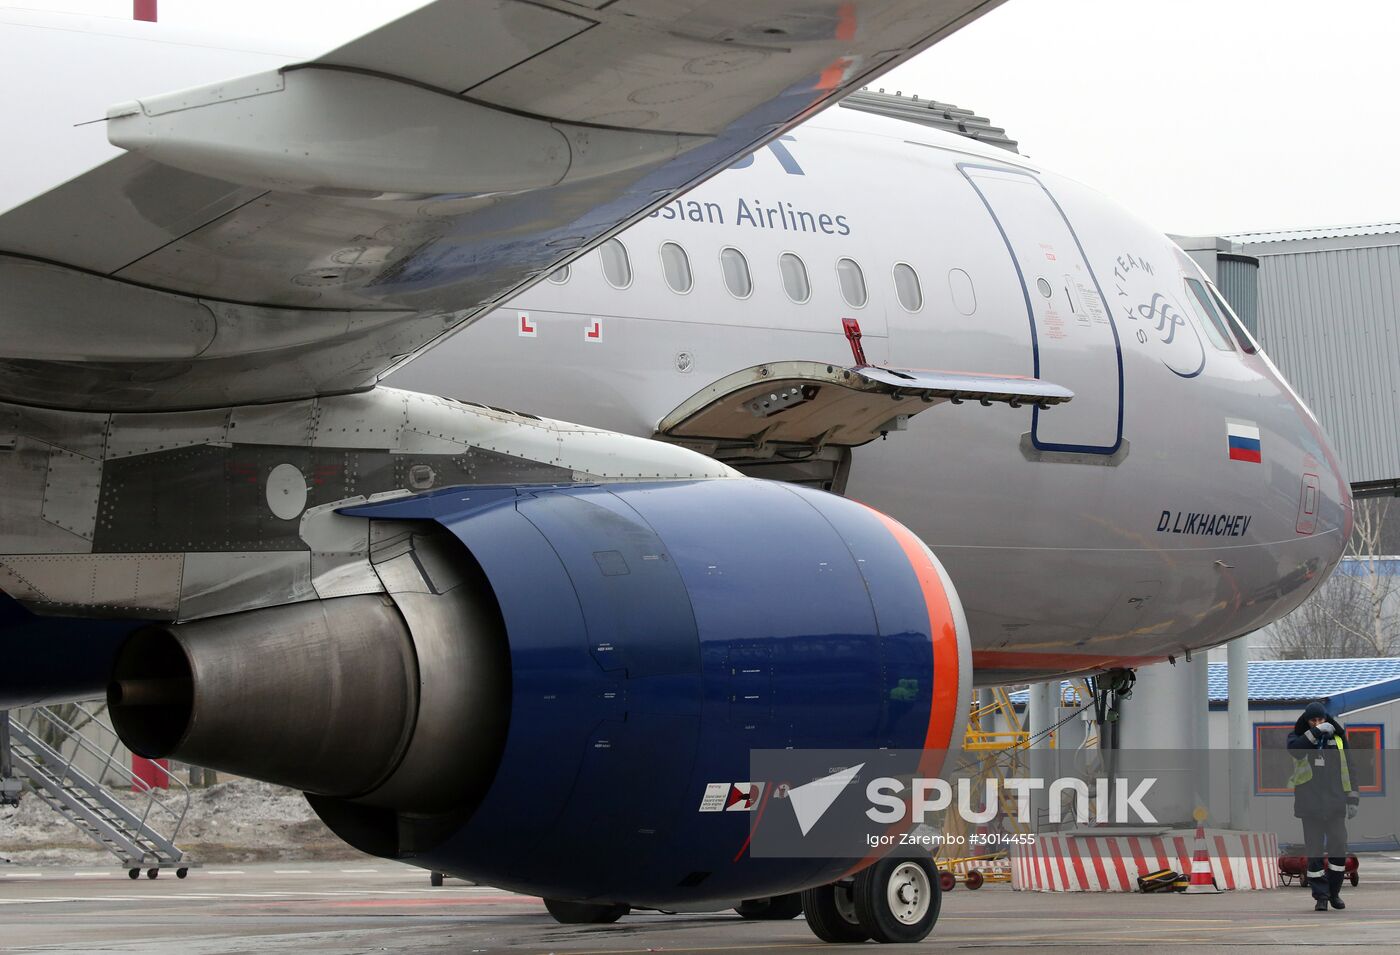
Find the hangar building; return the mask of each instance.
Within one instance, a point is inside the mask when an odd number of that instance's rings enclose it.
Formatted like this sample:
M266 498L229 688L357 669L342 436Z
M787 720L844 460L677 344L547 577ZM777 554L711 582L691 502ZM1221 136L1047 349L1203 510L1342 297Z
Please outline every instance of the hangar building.
M1360 495L1400 494L1400 222L1335 228L1246 233L1215 237L1174 237L1215 280L1241 318L1318 417L1337 446L1352 484ZM1399 539L1385 553L1400 553ZM1391 537L1400 538L1400 528L1393 527Z

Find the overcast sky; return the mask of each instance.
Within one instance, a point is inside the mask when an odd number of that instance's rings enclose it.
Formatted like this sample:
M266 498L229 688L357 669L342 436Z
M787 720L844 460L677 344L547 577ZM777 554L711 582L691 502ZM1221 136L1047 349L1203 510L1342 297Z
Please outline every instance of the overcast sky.
M1002 6L874 85L970 107L1005 128L1026 155L1105 192L1167 232L1193 234L1400 221L1400 188L1394 166L1400 149L1400 3L1395 0L1056 0L1010 0ZM161 21L242 37L275 34L271 47L323 50L420 4L422 0L159 0ZM0 4L129 18L131 0L0 0Z

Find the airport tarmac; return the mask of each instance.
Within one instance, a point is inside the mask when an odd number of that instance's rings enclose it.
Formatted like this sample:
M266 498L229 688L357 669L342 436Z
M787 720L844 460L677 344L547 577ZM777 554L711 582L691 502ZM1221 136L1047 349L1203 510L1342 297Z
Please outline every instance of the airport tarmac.
M653 952L830 952L831 948L816 941L802 922L745 922L732 913L697 915L633 914L612 926L558 926L537 899L454 882L432 889L423 870L377 860L372 863L248 864L195 869L184 881L165 871L158 880L129 880L121 870L0 867L0 950L18 952L262 953L293 952L336 953L389 952L437 953L538 952L608 955ZM975 892L960 887L945 896L940 922L927 942L901 951L973 950L984 953L1083 948L1151 949L1157 955L1226 946L1266 947L1271 953L1358 945L1385 952L1400 949L1400 853L1364 857L1361 886L1345 890L1345 912L1314 913L1308 893L1298 888L1201 896L1051 894L1014 892L1006 885L988 885Z

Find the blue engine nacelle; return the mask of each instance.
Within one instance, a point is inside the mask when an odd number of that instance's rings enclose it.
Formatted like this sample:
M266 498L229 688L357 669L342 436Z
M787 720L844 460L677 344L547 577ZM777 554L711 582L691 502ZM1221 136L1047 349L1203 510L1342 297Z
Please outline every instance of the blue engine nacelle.
M970 687L970 655L962 606L936 558L906 527L856 502L798 486L748 479L642 484L459 488L344 509L342 515L374 521L375 567L387 591L257 610L185 624L155 624L136 632L119 652L108 697L116 727L142 756L166 756L302 788L331 829L362 850L536 896L671 908L780 894L836 879L851 861L753 857L749 830L772 806L775 781L750 779L750 751L762 749L949 749L959 742Z
M711 784L750 782L750 750L793 748L957 748L965 718L971 671L966 625L956 593L933 554L905 527L860 503L797 486L752 479L667 484L451 490L344 512L377 519L432 519L448 529L476 558L499 604L509 643L512 688L506 742L490 788L468 820L448 833L429 831L426 847L402 846L418 863L480 882L550 897L618 901L662 907L775 894L836 878L850 863L749 857L750 822L766 809L772 787L764 787L755 806L701 812L701 802Z

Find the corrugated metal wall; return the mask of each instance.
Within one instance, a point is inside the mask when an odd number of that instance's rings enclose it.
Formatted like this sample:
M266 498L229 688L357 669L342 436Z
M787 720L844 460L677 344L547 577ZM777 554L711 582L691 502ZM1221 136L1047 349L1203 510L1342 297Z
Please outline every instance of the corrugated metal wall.
M1318 417L1337 446L1351 482L1400 478L1400 271L1400 245L1276 254L1270 254L1286 243L1247 245L1245 251L1260 258L1258 334L1261 344Z
M1253 257L1221 254L1217 256L1217 286L1250 333L1258 337L1258 275L1259 261Z

